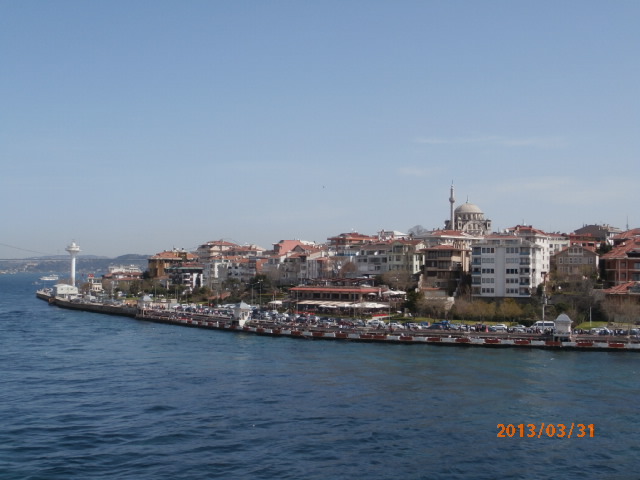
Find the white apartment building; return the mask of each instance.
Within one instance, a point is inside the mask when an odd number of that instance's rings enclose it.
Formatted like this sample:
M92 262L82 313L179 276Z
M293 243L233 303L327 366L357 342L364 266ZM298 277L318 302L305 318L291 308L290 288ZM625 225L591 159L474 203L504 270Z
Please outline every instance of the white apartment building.
M538 285L544 282L548 271L548 259L546 264L544 258L549 256L544 247L514 235L499 235L495 234L486 237L484 241L473 246L472 251L471 269L472 281L472 295L476 297L499 298L503 297L520 298L530 297L535 291Z
M223 280L230 280L235 279L242 283L246 283L253 277L256 275L255 262L251 262L250 259L239 257L227 257L225 263L218 266L218 273Z
M558 253L562 251L571 245L571 241L567 235L559 234L549 234L549 252L551 257Z
M213 258L206 262L202 263L203 269L204 285L213 289L217 289L221 287L223 281L228 280L228 268L231 263L231 260L224 257L216 257L218 258Z
M567 242L559 240L557 236L553 234L549 234L543 231L530 226L523 225L519 225L515 227L507 229L507 233L521 238L541 247L543 248L541 254L542 270L546 275L550 270L551 258L558 248L564 248L564 246L569 246Z

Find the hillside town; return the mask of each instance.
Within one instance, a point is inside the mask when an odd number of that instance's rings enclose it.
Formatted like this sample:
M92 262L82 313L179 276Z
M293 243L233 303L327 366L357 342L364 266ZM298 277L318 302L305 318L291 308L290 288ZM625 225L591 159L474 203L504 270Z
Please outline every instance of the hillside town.
M90 279L91 289L96 295L107 289L128 292L143 289L148 293L169 292L169 296L187 298L199 294L201 299L214 303L240 299L266 306L323 313L343 313L355 307L368 310L446 317L450 315L466 317L535 319L567 311L573 318L629 321L638 317L638 299L640 295L640 229L623 230L607 225L585 225L570 233L549 233L529 225L516 225L499 232L491 232L491 222L480 207L468 201L456 207L453 186L449 197L450 211L442 229L427 230L416 226L408 233L382 230L374 234L351 232L332 235L322 244L297 239L281 240L268 250L255 245L240 245L224 240L210 240L199 245L195 251L173 248L149 256L147 271L136 268L115 267L101 278Z

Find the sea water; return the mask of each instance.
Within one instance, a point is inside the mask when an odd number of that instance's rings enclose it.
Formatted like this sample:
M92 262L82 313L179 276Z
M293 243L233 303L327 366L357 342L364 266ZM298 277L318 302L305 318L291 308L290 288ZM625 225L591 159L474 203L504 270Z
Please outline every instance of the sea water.
M0 479L370 479L570 479L637 479L640 456L637 397L640 352L574 352L423 345L389 345L268 337L149 323L128 318L59 309L35 298L35 275L0 275ZM551 434L548 424L574 426L571 438ZM515 426L501 438L499 424ZM578 438L580 424L592 427ZM528 425L536 426L531 437Z

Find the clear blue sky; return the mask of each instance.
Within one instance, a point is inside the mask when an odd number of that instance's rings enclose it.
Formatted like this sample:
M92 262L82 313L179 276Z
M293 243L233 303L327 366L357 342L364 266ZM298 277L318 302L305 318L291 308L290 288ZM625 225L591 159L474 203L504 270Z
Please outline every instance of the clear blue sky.
M209 240L223 239L268 247L282 239L322 240L342 232L375 233L381 229L440 228L448 214L449 185L454 181L458 205L467 200L480 206L497 230L525 222L543 230L567 232L591 223L639 227L640 187L640 3L636 1L374 1L161 1L0 1L0 223L0 258L24 257L36 252L61 254L73 239L88 254L114 256L129 253L152 254L175 246L190 249Z

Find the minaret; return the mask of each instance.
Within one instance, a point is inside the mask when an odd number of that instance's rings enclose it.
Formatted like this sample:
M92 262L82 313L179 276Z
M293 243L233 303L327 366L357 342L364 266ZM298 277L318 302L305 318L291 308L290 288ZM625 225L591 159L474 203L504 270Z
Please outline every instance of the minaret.
M76 261L76 257L80 251L80 247L74 242L72 242L71 245L67 246L65 250L71 255L71 285L75 287L75 279Z
M450 196L449 200L450 204L450 216L449 229L451 230L455 230L456 228L454 224L454 206L455 202L454 189L453 181L450 190Z

